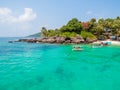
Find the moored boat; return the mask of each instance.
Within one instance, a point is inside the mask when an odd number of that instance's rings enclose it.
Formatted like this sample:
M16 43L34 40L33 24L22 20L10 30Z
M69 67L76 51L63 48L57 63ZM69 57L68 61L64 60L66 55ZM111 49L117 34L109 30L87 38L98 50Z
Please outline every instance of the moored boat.
M81 46L77 45L73 46L73 49L71 50L76 51L82 51L83 49Z
M92 48L98 48L104 46L102 44L96 43L92 45Z
M110 41L105 41L100 43L104 46L108 46L112 44Z

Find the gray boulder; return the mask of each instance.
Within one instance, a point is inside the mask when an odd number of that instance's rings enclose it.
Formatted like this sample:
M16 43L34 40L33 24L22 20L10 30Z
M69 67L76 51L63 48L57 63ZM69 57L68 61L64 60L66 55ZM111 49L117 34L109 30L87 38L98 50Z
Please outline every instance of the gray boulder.
M56 37L56 43L64 43L65 41L65 37Z

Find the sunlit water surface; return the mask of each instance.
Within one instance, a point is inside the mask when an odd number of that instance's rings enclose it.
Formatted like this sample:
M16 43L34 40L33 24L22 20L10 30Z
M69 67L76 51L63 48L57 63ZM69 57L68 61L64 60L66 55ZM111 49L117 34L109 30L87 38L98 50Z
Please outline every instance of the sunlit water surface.
M92 48L91 45L82 45L82 46L84 50L82 51L72 51L72 45L47 44L41 44L21 43L8 43L9 40L14 40L17 38L0 38L0 90L120 90L120 46L111 46L99 48Z

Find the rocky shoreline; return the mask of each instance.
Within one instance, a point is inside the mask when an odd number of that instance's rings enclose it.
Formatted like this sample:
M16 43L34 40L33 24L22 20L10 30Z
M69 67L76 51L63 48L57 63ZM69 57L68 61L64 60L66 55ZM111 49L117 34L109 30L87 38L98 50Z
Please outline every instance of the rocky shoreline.
M55 37L41 38L27 39L20 39L14 42L21 42L34 43L52 43L65 44L72 44L77 43L75 44L88 43L92 43L98 40L96 39L88 39L88 37L85 41L81 36L71 37L72 38L59 36L53 36Z

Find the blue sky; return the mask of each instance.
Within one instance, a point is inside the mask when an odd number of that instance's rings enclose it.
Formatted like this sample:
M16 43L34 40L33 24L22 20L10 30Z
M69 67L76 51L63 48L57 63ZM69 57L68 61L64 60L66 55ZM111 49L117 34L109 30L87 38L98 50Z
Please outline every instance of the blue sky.
M120 0L58 0L60 1L56 0L0 0L0 37L8 37L25 36L30 35L36 33L40 31L41 27L45 27L48 29L53 29L58 28L67 23L70 19L74 18L78 18L81 21L87 21L91 19L89 18L98 18L96 19L103 18L114 18L118 16L120 16L120 10L119 12L120 6Z

